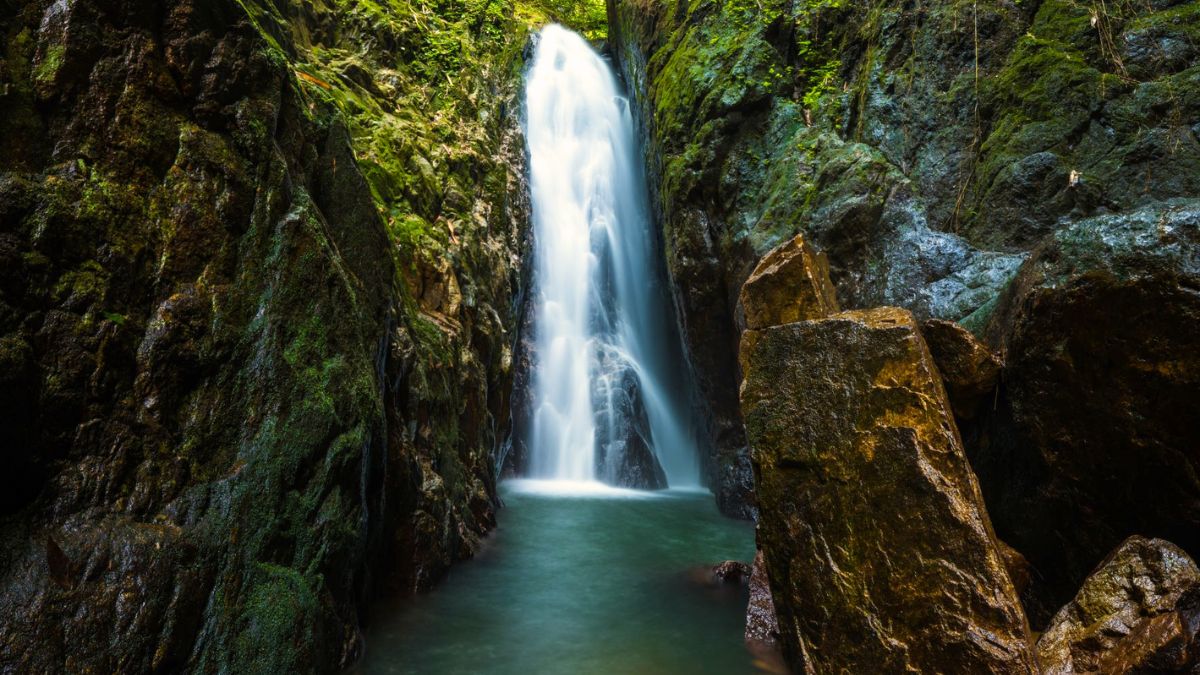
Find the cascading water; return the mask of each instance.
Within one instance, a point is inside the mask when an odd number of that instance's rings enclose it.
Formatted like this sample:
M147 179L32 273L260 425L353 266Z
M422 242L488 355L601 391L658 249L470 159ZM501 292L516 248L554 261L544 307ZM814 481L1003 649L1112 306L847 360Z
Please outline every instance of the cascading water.
M529 474L536 478L603 482L638 487L690 486L699 484L699 463L686 394L687 382L650 223L647 193L628 101L620 95L611 67L578 35L554 24L542 30L526 86L526 122L535 241L535 340Z

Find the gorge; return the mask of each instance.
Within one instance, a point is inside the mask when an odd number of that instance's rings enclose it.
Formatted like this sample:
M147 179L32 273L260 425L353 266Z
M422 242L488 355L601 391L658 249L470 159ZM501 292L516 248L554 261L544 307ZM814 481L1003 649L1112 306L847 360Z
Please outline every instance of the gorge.
M0 673L632 672L855 672L1188 673L1200 662L1200 172L1200 1L1194 0L606 0L6 0L0 11L0 348Z

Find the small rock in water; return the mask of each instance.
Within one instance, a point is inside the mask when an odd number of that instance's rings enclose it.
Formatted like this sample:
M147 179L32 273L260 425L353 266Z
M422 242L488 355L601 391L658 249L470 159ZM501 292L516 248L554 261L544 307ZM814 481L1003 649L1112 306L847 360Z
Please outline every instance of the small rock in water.
M691 568L688 573L688 579L697 585L712 588L719 588L745 586L750 578L750 566L740 561L726 561L713 565L705 565Z
M725 561L714 566L712 570L714 577L720 582L732 585L739 585L747 583L750 577L751 568L748 565L739 561Z

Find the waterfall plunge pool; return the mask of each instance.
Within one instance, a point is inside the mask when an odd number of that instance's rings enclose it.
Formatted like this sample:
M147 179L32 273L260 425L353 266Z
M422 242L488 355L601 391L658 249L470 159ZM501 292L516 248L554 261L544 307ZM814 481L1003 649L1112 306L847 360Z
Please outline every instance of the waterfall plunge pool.
M534 336L529 466L518 469L526 475L554 480L515 480L500 486L507 507L498 514L499 526L475 561L456 566L438 588L399 607L377 609L368 633L361 673L529 675L717 673L724 675L757 672L743 641L747 590L714 584L704 567L726 560L750 561L754 554L753 525L720 516L710 493L699 490L637 491L603 484L643 487L699 485L696 421L689 413L687 369L672 318L630 107L609 64L581 36L553 24L541 30L527 79L525 110L535 251Z
M753 524L720 516L709 493L698 491L641 492L601 487L580 491L555 482L511 481L500 485L506 507L499 512L499 526L477 558L454 567L435 591L405 601L402 607L377 607L367 634L365 658L356 672L367 674L584 674L756 673L742 638L747 594L743 588L711 587L695 582L689 572L699 566L727 560L751 561L754 554Z

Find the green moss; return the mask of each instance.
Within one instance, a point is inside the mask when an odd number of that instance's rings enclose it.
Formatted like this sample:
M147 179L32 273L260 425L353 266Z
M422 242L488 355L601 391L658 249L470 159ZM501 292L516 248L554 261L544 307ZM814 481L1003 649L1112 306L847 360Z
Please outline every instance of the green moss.
M47 84L52 83L62 65L65 54L65 46L58 44L53 44L46 51L42 58L37 64L33 72L33 77L34 81L40 84Z
M77 269L67 272L60 277L53 291L55 297L58 302L81 308L86 308L103 302L109 283L109 273L97 262L92 260L86 262Z
M313 645L304 646L303 642L311 642L314 628L320 618L321 604L316 591L322 584L321 578L310 578L292 568L266 563L256 563L253 570L254 581L248 595L241 604L238 619L241 629L234 639L235 650L238 655L235 666L238 673L273 673L283 666L293 673L311 669L311 664L304 662L304 656L312 651Z
M333 393L337 391L335 385L348 368L345 356L340 354L331 354L330 343L321 312L312 314L299 328L283 353L285 361L294 369L294 378L305 394L300 400L301 405L310 409L313 414L335 415L336 409Z

